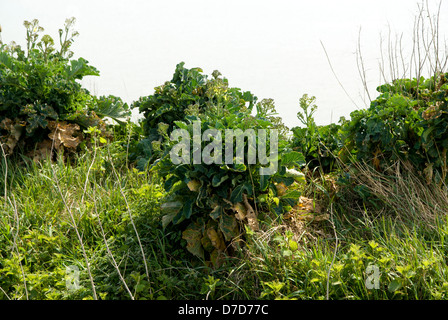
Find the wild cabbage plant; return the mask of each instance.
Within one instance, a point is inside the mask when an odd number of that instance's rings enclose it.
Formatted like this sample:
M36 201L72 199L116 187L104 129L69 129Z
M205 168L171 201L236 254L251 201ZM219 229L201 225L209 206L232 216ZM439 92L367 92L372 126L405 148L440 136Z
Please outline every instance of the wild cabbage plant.
M376 88L381 94L372 102L369 109L363 110L357 110L351 113L351 121L347 122L342 128L345 138L345 145L350 153L354 155L357 160L369 163L378 170L383 170L393 162L400 159L405 161L423 174L428 183L434 179L438 182L446 181L447 175L447 163L446 158L448 147L448 136L446 132L448 125L448 74L439 74L428 79L399 79L389 84L385 84Z
M45 151L53 144L60 145L70 151L75 151L82 140L83 129L96 126L105 132L104 118L109 117L119 121L129 115L129 108L120 98L111 96L98 98L90 94L79 82L86 76L99 76L99 71L88 63L84 58L72 59L73 53L70 49L73 42L78 33L72 29L76 19L67 19L63 29L59 29L59 38L60 48L56 48L55 41L48 35L40 35L44 30L37 19L23 22L26 29L26 50L12 42L10 45L0 44L0 130L1 138L6 154L12 154L17 149L21 148L23 153L36 148L41 151Z
M291 185L296 180L286 175L286 169L303 165L304 159L300 153L288 150L286 141L278 139L278 128L268 118L272 111L254 107L252 95L248 92L240 95L240 89L227 87L226 83L215 74L214 79L206 84L207 103L200 108L192 106L183 119L173 121L172 126L165 123L159 123L157 129L161 139L152 143L154 150L158 150L162 155L153 163L152 169L165 179L164 185L169 194L162 207L164 215L162 220L165 227L171 224L184 227L183 237L187 242L187 249L198 257L210 261L215 265L219 263L219 258L224 252L228 252L228 244L245 232L244 224L255 230L259 229L257 211L262 208L258 200L259 196L270 193L278 197L276 184L281 183L285 186ZM300 195L297 191L287 192L277 199L275 209L278 214L282 214L284 205L295 205Z

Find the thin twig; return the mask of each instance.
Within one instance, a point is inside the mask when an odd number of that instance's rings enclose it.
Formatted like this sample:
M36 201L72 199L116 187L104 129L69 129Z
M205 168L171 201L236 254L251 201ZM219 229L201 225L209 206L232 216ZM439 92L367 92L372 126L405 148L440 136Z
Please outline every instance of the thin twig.
M364 87L365 92L366 92L369 99L370 104L372 100L373 99L371 99L367 84L367 80L366 73L364 65L363 57L361 51L361 28L359 29L358 38L357 58L357 65L359 74L361 78L362 83Z
M96 142L95 140L94 151L93 158L87 172L84 186L83 193L81 199L81 203L83 203L84 197L86 192L87 186L89 179L91 169L93 166L95 162L97 150Z
M320 42L321 44L326 56L328 62L332 72L336 79L339 84L347 96L355 106L358 110L359 108L352 98L350 96L340 81L335 72L333 68L330 60L324 45L321 40Z

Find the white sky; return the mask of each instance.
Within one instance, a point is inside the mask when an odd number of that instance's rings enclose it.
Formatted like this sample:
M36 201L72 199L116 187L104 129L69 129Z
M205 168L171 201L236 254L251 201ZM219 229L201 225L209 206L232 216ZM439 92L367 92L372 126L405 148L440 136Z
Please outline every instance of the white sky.
M376 97L375 87L381 84L378 65L380 54L380 33L387 36L389 24L393 33L404 33L403 42L405 49L410 47L414 18L417 12L417 0L315 0L311 1L295 0L228 0L224 1L208 0L101 1L97 0L58 1L44 0L0 0L0 21L3 43L15 42L25 45L25 29L22 21L37 18L45 29L44 34L48 34L58 41L58 29L62 27L66 18L73 16L78 20L74 28L80 33L72 48L76 57L83 57L100 70L100 77L87 77L82 84L94 94L119 96L128 103L153 93L155 87L170 79L177 63L184 61L187 67L201 67L208 76L216 69L229 79L230 86L254 93L260 99L273 97L277 109L285 124L290 127L299 125L297 114L300 97L305 93L316 96L318 108L316 119L318 124L336 123L340 116L348 116L352 110L365 107L365 97L356 62L356 52L359 28L361 27L361 44L371 96ZM442 3L440 26L441 32L445 36L448 29L447 4L445 0ZM332 73L320 41L324 44L336 74L351 98L349 99ZM434 6L438 1L429 0Z

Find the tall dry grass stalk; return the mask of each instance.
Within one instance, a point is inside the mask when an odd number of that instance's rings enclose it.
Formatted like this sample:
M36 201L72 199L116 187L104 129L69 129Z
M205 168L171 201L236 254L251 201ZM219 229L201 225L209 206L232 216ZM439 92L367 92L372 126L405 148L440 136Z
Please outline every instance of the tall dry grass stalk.
M416 174L411 165L398 161L390 167L386 174L377 171L369 165L357 162L352 163L357 172L354 176L357 183L366 186L370 193L382 201L389 210L396 214L397 218L405 223L419 224L433 230L437 230L437 223L439 218L445 217L448 212L448 188L444 185L440 185L435 182L427 183L424 177Z
M406 39L403 39L403 34L398 34L392 35L392 31L389 24L388 29L387 36L380 35L380 57L378 66L381 80L385 83L392 83L395 79L413 78L417 79L417 87L422 76L427 77L434 76L437 80L437 75L447 72L448 62L448 44L441 30L440 25L441 13L447 11L442 9L442 0L435 4L435 1L422 0L417 6L417 12L414 19L413 29L411 30L410 47L410 52L405 51L406 43ZM372 100L367 85L367 74L362 52L361 47L361 30L359 30L358 43L356 50L357 67L364 90L369 99L369 104Z

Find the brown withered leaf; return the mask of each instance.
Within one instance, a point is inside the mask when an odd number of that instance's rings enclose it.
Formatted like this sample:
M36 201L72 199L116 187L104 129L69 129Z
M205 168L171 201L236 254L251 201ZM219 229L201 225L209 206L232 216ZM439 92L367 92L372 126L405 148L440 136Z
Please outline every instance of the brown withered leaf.
M211 251L216 250L207 234L204 234L202 238L201 239L201 244L204 250L208 252L213 252Z
M214 268L219 268L222 264L224 260L224 252L221 251L217 249L214 249L210 254L210 261L212 264Z
M195 192L197 192L199 189L201 185L201 182L197 180L190 180L187 184L188 187L190 191Z
M201 226L198 225L194 223L191 223L188 227L187 229L182 232L182 238L186 240L187 242L187 250L196 256L203 259L204 257L204 249L203 249L201 240L202 238L202 233Z
M74 151L81 141L79 136L80 128L78 124L72 123L67 123L66 121L60 122L53 121L49 121L48 127L52 132L47 136L54 141L54 148L58 151L61 145L67 148Z
M236 218L232 216L226 214L222 214L219 223L219 228L222 233L223 234L226 241L229 241L238 236L239 234L238 224Z
M3 119L0 123L0 128L6 130L10 131L9 130L9 129L13 121L10 119L8 118Z
M282 182L278 184L276 184L277 194L278 196L282 196L286 193L287 189L286 185Z
M305 211L319 214L321 211L321 207L312 199L305 197L301 196L299 200L299 204L294 207L301 211Z
M12 154L14 149L19 141L23 131L25 124L24 122L17 119L14 121L8 118L4 118L0 124L0 128L9 132L9 134L1 137L4 142L5 150L4 150L7 155Z
M426 163L426 166L424 170L423 168L423 173L426 180L427 185L430 185L433 180L433 163Z

